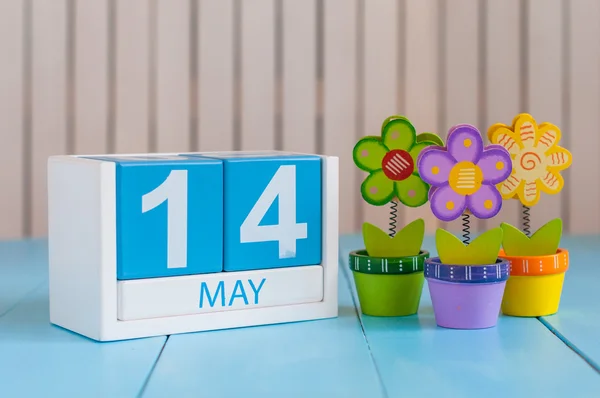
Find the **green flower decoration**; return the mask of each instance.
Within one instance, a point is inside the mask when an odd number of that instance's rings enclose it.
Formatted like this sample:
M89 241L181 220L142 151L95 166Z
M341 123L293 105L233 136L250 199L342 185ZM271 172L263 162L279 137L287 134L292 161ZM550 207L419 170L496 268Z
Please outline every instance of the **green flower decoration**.
M362 138L355 146L353 152L353 159L358 168L369 173L361 186L361 192L365 201L372 205L381 206L386 204L395 198L408 207L419 207L428 202L429 185L420 178L416 165L418 156L423 149L431 145L444 146L443 142L440 137L432 133L424 133L417 135L414 126L405 116L390 116L383 122L381 137L369 136Z

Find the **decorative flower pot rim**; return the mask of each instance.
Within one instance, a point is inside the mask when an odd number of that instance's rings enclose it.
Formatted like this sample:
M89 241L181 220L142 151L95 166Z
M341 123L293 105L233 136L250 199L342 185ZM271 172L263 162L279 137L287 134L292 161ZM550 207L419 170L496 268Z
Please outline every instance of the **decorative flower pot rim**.
M424 273L426 278L453 283L479 284L484 283L496 283L506 281L509 275L509 260L498 258L495 264L469 265L462 265L446 264L442 263L439 257L425 259L425 268Z
M559 248L555 254L536 256L506 256L504 250L500 249L499 258L505 259L510 262L510 276L542 276L563 273L567 271L569 266L569 255L568 250Z
M352 271L357 272L371 274L389 275L408 274L416 272L422 272L424 268L424 262L430 256L429 252L425 250L421 250L419 254L414 256L396 257L378 257L368 256L366 249L351 251L349 257L349 267Z

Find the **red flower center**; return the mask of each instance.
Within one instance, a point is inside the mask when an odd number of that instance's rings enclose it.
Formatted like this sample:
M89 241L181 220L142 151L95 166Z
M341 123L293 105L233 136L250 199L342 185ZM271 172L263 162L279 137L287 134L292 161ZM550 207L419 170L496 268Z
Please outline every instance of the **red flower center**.
M406 179L414 172L414 161L408 152L404 150L392 150L387 153L383 159L382 166L384 173L390 180L398 181Z

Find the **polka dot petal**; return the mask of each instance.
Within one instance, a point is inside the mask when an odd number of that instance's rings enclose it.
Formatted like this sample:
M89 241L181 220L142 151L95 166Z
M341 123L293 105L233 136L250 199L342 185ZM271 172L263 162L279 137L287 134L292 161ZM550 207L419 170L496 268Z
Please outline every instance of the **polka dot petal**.
M483 148L483 141L480 133L474 126L466 124L462 124L453 127L450 131L447 138L448 152L454 157L457 162L468 161L477 164L482 154Z
M408 119L398 116L400 117L393 117L386 119L382 129L382 137L384 145L390 150L397 149L408 151L412 148L416 141L416 131L413 125Z
M482 219L488 219L497 215L501 208L502 204L502 198L495 186L487 184L483 184L479 190L472 195L467 196L467 206L475 217Z
M361 187L361 192L364 199L367 203L377 206L381 206L387 204L394 196L394 183L384 174L383 170L378 170L369 175L364 181Z
M477 165L481 168L483 175L483 183L498 184L508 178L512 171L512 161L507 150L498 145L489 145L483 153Z
M369 172L381 169L382 167L382 161L388 150L378 138L374 137L365 137L356 144L353 150L353 158L356 165L361 169Z
M431 208L434 215L440 220L446 222L452 221L458 218L462 214L466 207L466 201L465 196L460 195L453 191L449 185L445 185L434 192L431 196Z
M422 151L418 161L418 170L421 177L425 182L435 186L440 186L447 182L452 168L456 163L453 157L441 148L432 147L429 149Z
M405 180L395 182L394 187L396 196L403 205L410 207L418 207L424 205L428 200L428 196L429 186L425 183L417 176L413 174Z

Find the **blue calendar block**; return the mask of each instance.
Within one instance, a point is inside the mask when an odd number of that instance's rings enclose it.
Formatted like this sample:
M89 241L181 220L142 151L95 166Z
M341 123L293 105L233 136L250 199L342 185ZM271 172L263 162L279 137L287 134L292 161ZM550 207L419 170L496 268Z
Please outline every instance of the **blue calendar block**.
M224 271L239 271L321 264L322 246L322 212L321 205L322 195L321 160L319 156L287 153L283 152L228 152L223 153L197 154L195 156L210 156L224 161L224 186L225 196L224 203L225 219L224 242L225 248Z
M220 160L178 156L142 155L138 156L112 156L95 158L116 162L117 250L117 279L121 280L223 272L223 164Z

